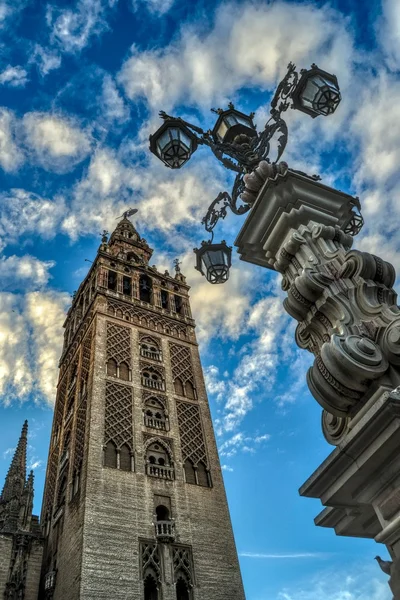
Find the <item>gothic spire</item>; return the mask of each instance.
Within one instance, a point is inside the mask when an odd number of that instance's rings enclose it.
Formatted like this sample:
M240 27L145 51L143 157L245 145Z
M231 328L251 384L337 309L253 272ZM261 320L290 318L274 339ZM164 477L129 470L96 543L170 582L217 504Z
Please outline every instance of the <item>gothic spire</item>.
M111 235L107 245L103 242L104 249L108 248L109 251L115 256L120 256L121 258L128 257L128 260L133 259L136 263L147 264L152 255L153 251L148 245L145 239L140 236L133 224L126 216L127 213L124 213L123 217L118 223Z
M25 485L26 475L26 460L27 444L28 422L29 421L25 420L17 446L9 469L6 478L1 497L1 499L7 501L16 493L14 492L16 480L20 481L21 488Z

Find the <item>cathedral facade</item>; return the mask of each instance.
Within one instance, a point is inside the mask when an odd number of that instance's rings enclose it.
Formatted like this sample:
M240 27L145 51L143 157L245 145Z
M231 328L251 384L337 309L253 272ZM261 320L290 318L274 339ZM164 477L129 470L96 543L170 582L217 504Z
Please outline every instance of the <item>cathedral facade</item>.
M91 269L75 295L65 323L65 333L49 453L41 520L44 547L39 600L244 600L243 587L195 334L195 324L191 315L187 285L177 263L175 274L161 273L149 263L152 251L127 218L122 218L109 240L105 234Z

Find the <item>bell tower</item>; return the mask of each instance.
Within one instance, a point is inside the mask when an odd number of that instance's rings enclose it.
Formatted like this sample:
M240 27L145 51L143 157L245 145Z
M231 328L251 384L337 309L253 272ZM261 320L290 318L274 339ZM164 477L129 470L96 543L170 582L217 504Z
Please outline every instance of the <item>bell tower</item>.
M177 262L173 276L167 271L163 273L148 264L153 252L125 215L109 238L106 232L90 270L75 295L64 325L65 330L42 513L45 537L45 550L42 573L41 599L64 600L244 600L244 593L195 334L195 324L190 311L189 288Z

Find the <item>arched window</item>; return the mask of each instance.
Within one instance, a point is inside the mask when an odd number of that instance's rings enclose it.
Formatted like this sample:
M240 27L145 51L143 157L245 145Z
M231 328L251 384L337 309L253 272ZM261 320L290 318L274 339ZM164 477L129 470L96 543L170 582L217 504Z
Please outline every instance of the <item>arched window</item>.
M148 574L145 578L144 583L144 600L158 600L159 597L158 592L157 583L155 578L152 574Z
M153 476L169 480L173 479L173 470L171 466L170 456L162 444L157 441L155 441L148 446L146 453L146 470L147 474Z
M158 505L156 508L156 513L157 521L165 521L169 520L169 511L167 507L163 505Z
M142 385L151 388L155 389L164 390L164 383L162 378L159 372L154 368L149 366L144 368L142 372Z
M197 484L194 466L192 462L188 459L187 459L184 464L184 468L185 476L186 483L193 484Z
M129 298L132 294L132 287L131 278L127 276L123 276L123 294L129 296Z
M122 362L119 366L119 378L126 381L129 381L129 369L128 365L124 362Z
M131 453L129 447L125 444L121 447L120 452L120 469L126 471L131 471Z
M182 574L178 579L176 585L176 599L179 600L190 600L190 595L189 586L186 579Z
M144 423L147 427L151 427L156 429L167 430L165 411L163 404L156 398L149 398L146 402L144 410Z
M174 381L174 389L176 394L179 395L183 396L184 394L184 392L182 382L179 378L176 378Z
M146 275L141 275L139 279L139 294L140 300L141 300L147 303L151 303L152 299L152 280Z
M140 354L145 357L154 360L161 361L162 357L159 345L153 338L149 337L143 337L140 342Z
M193 399L196 397L195 394L195 390L193 384L190 382L192 381L187 381L185 385L186 396L189 398Z
M107 375L113 376L116 377L117 375L117 364L115 360L111 358L107 361Z
M197 475L198 483L200 486L209 487L209 480L208 473L206 467L203 462L199 462L197 466Z
M183 314L183 300L181 296L178 296L176 295L174 296L175 300L176 313L179 314Z
M111 441L109 441L106 446L105 448L104 455L104 465L107 467L117 468L117 450L115 444Z

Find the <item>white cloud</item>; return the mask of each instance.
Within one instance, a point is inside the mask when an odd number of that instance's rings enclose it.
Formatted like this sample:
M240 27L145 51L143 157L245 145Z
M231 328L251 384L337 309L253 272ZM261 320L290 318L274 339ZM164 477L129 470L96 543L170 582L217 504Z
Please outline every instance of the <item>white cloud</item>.
M242 557L258 559L298 559L321 558L325 558L330 555L326 553L313 552L293 553L279 553L273 554L267 553L245 552L240 552L238 556Z
M217 11L213 28L205 34L192 25L185 25L178 40L165 48L141 52L138 48L133 47L131 56L121 68L120 79L130 99L144 98L154 111L167 110L179 103L204 106L223 101L241 87L254 85L266 89L272 87L288 62L295 58L301 66L313 61L315 56L324 55L324 64L331 66L333 62L348 61L351 54L351 44L342 15L326 7L319 9L308 4L291 4L289 11L285 2L270 3L224 4Z
M234 470L231 466L224 464L220 466L223 471L231 472L235 471Z
M386 582L376 568L367 568L363 565L353 564L351 569L330 571L326 570L320 571L315 574L312 580L305 581L300 585L282 590L278 595L277 600L387 600L391 600L392 596L385 576Z
M7 85L13 87L24 87L28 81L28 74L26 70L20 66L15 66L8 65L4 71L0 75L0 85Z
M7 172L15 172L20 166L24 159L23 153L17 145L15 135L15 120L13 114L9 111L3 108L0 108L0 166Z
M89 44L90 39L94 36L98 36L108 29L106 18L107 10L115 3L111 0L78 0L73 8L64 9L60 9L54 6L48 6L47 13L47 23L51 30L51 37L53 42L61 47L63 51L71 53L79 52Z
M36 64L38 69L40 73L43 77L49 74L53 70L58 69L61 65L62 59L60 55L57 51L50 50L45 48L38 44L36 44L30 62Z
M102 115L109 121L115 121L121 123L126 122L130 116L130 112L128 107L125 103L124 100L120 94L113 78L108 74L106 74L103 81L101 103Z
M256 453L256 447L270 440L271 435L269 434L256 435L253 437L243 432L239 432L226 440L219 446L219 454L227 458L230 458L236 455L238 451L250 453Z
M27 143L38 163L46 169L63 173L72 169L87 156L91 147L90 137L86 131L81 130L78 124L70 117L63 117L55 114L32 112L25 114L22 121Z
M40 467L43 463L43 461L39 459L35 459L35 457L28 462L27 467L28 470L34 470Z
M20 189L12 189L7 192L0 193L0 249L9 243L13 243L26 234L34 234L39 235L45 239L50 239L55 236L60 222L65 213L65 206L63 201L60 197L57 202L46 199L27 191Z
M14 255L7 257L0 257L0 277L2 290L4 291L8 288L14 287L16 283L21 285L25 289L30 286L40 287L48 283L50 276L49 270L56 264L52 261L42 261L32 256L27 255L20 257Z
M62 332L62 325L65 319L65 310L71 299L67 294L56 292L30 292L24 295L1 292L0 297L0 402L7 405L17 400L22 402L33 396L37 401L45 400L52 404L55 398L55 389L58 372L57 365L61 350L63 337Z
M382 15L377 25L377 30L378 36L386 54L387 64L391 70L395 71L399 68L400 60L400 7L397 0L383 0L381 4L382 8Z
M144 7L151 13L157 16L163 15L169 11L174 4L174 0L132 0L132 6L133 10L137 11Z

